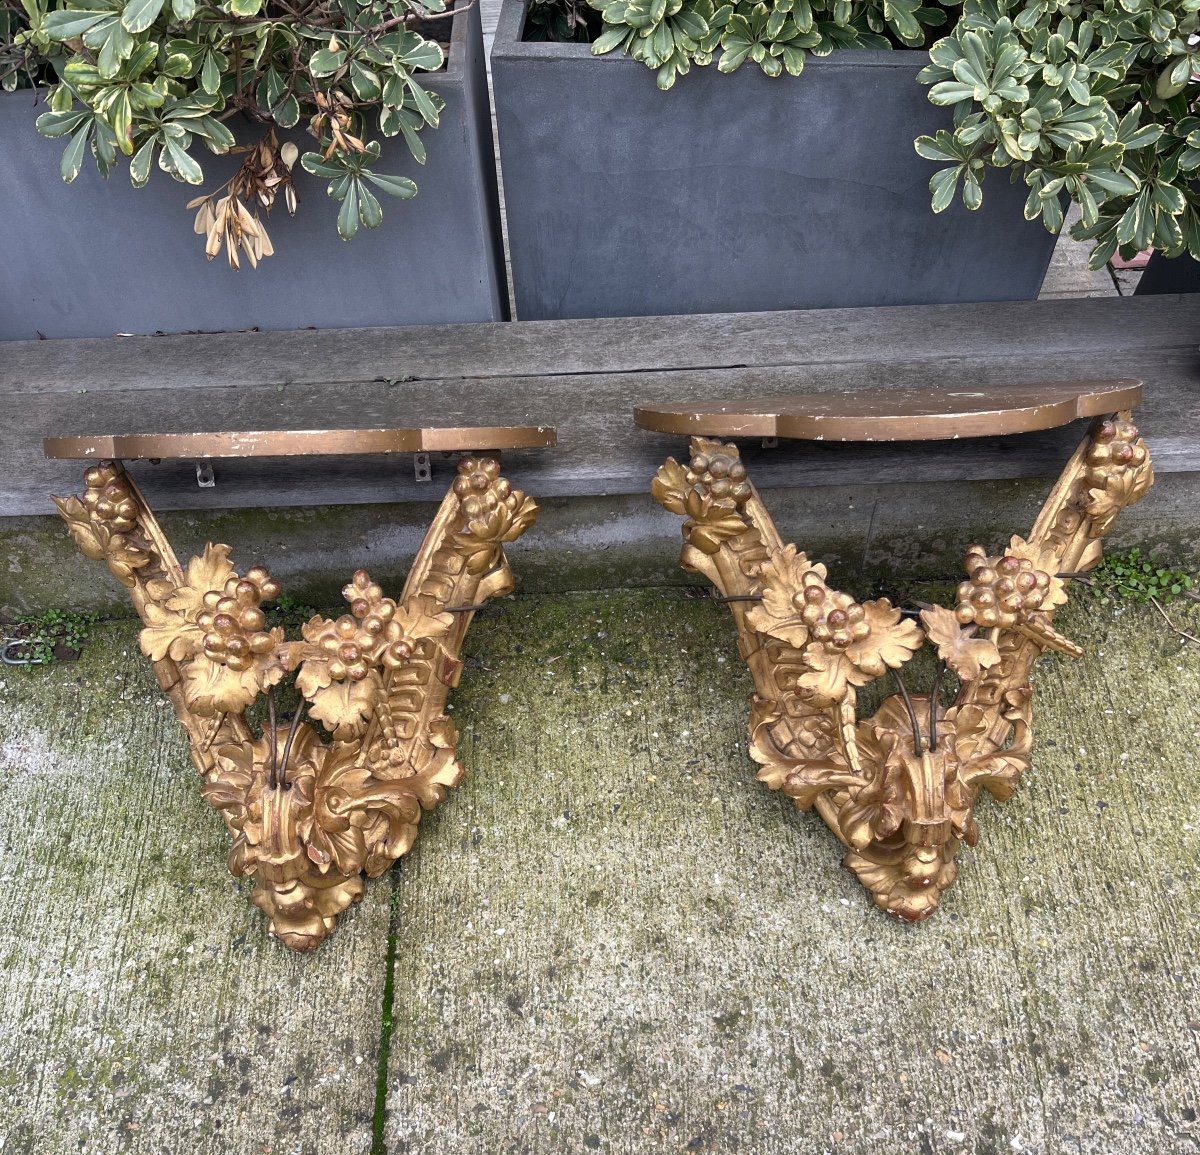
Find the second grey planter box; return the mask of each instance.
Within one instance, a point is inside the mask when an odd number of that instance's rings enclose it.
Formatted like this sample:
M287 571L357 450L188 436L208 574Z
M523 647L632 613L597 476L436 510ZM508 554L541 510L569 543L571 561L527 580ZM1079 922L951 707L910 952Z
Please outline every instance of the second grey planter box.
M66 141L41 138L33 123L45 106L29 90L0 95L0 203L4 208L5 253L0 263L0 340L208 330L323 328L504 320L508 314L491 129L479 12L474 5L454 17L446 70L425 76L426 85L446 100L439 128L426 131L427 165L416 165L400 138L386 140L378 170L412 176L420 191L410 202L381 195L383 226L344 243L335 232L337 204L326 196L326 183L296 168L298 214L290 219L280 200L265 223L277 253L254 269L230 270L223 254L208 263L185 203L203 191L211 191L231 176L242 159L199 153L207 181L199 189L175 181L156 168L145 189L133 189L123 166L102 180L89 157L73 185L61 181L58 162ZM296 130L289 134L305 152L316 145L312 138ZM238 138L258 140L257 129L247 126Z
M958 204L938 216L929 207L928 181L937 166L916 156L914 137L950 125L949 111L933 107L915 76L927 62L926 53L849 50L809 61L801 77L769 79L750 63L728 77L710 67L693 70L666 93L657 90L652 70L618 53L593 58L587 44L524 43L525 0L504 0L491 60L516 312L521 320L1029 299L1036 298L1055 243L1040 223L1023 220L1024 184L1011 185L1005 172L988 172L982 209L972 214Z

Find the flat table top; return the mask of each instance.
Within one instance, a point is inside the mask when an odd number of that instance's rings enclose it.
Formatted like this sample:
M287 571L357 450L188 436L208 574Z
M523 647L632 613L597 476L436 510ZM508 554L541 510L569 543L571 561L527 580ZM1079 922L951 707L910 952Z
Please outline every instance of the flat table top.
M1077 419L1131 409L1141 402L1142 384L1136 379L1064 381L970 388L878 389L797 394L636 407L633 416L638 427L656 432L691 435L767 437L846 442L940 440L1030 432L1065 425Z
M555 446L557 433L552 426L468 426L440 428L393 428L132 434L112 434L44 438L43 447L45 457L55 459L180 459L334 456L519 449Z

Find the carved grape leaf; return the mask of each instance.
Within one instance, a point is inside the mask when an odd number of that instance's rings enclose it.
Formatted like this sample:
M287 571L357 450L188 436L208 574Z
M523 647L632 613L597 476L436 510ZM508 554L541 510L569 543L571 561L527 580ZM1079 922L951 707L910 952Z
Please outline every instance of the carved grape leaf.
M161 661L168 658L179 663L190 658L200 649L203 633L198 625L188 620L182 615L153 602L146 602L142 617L147 624L139 633L139 645L145 655L153 661Z
M95 560L105 560L105 541L96 533L85 505L75 495L66 498L52 497L61 517L66 523L70 534L79 549L89 558Z
M923 643L924 635L919 627L885 599L863 603L865 619L870 628L866 637L840 650L814 641L804 648L803 658L808 671L797 680L800 688L821 699L835 701L843 699L851 686L862 686L879 677L888 669L901 667Z
M235 671L226 665L215 662L200 653L183 666L183 688L185 698L190 708L200 715L209 716L216 714L240 714L253 702L260 692L277 684L284 674L283 664L268 654L244 671Z
M658 470L651 486L653 496L667 511L681 516L685 514L685 494L688 488L685 468L670 457L665 464Z
M931 606L920 613L927 638L936 646L939 657L964 681L972 681L980 677L982 670L995 666L1000 660L1000 653L994 643L985 638L974 637L976 627L962 628L953 612L941 606Z
M168 600L167 604L169 608L194 620L203 607L204 595L210 592L223 590L227 580L234 575L234 568L229 559L230 546L222 544L206 543L201 555L190 558L187 566L184 582Z
M762 602L747 613L749 623L756 631L778 638L799 650L808 643L809 631L801 616L805 585L812 583L824 584L827 573L825 565L811 563L805 554L790 543L775 551L761 568ZM802 600L799 608L794 602L798 596Z
M297 688L311 704L310 713L334 732L335 737L341 742L360 735L365 731L381 690L381 680L375 669L359 680L348 679L339 681L329 681L326 665L322 663L305 663L297 679Z

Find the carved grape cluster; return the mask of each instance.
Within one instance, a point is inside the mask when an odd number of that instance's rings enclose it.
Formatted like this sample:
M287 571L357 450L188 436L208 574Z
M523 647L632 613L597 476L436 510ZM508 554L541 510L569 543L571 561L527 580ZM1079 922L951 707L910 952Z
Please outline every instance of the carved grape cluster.
M813 640L823 643L830 650L843 651L856 642L864 641L872 631L864 608L848 594L829 588L816 570L810 570L803 576L801 589L793 595L792 601Z
M468 518L477 518L498 508L501 501L515 509L510 500L513 493L511 484L500 476L500 465L494 458L463 458L458 465L458 475L453 484L454 493L461 499L463 511Z
M1101 484L1112 466L1124 468L1138 468L1147 460L1148 452L1136 426L1131 422L1118 417L1103 422L1093 436L1087 455L1091 484Z
M345 675L355 681L365 677L367 669L375 660L392 669L401 667L412 655L414 642L406 636L403 624L396 620L397 604L394 600L384 597L380 586L372 581L366 571L358 570L342 592L351 609L351 616L343 615L334 624L334 629L343 640L339 643L337 659L330 664L330 673L336 680ZM344 665L346 674L340 675L337 670ZM322 646L329 652L331 648L323 641Z
M730 499L738 507L744 506L754 492L747 478L746 468L739 458L722 453L708 453L700 452L691 457L687 474L688 485L703 487L716 499Z
M255 658L269 653L275 648L276 638L267 630L267 619L261 605L279 596L280 587L264 567L255 566L243 577L231 576L220 590L210 590L203 595L203 607L197 615L196 622L203 632L202 645L206 656L212 661L239 673L249 670L254 664Z
M137 523L138 504L120 471L113 465L107 462L89 467L85 472L85 490L82 502L93 518L102 523L113 533L124 534L134 529Z
M975 623L986 628L1011 628L1021 619L1043 608L1051 592L1052 575L1036 568L1031 559L1008 554L989 559L982 547L973 544L966 553L965 566L970 578L958 586L956 616L962 624Z
M381 587L373 582L366 571L358 570L342 592L352 611L332 621L317 619L320 628L311 636L309 629L304 630L308 640L321 649L328 674L335 681L363 681L375 667L382 665L393 670L403 666L413 654L414 640L407 632L413 623L403 621L396 602L384 596Z

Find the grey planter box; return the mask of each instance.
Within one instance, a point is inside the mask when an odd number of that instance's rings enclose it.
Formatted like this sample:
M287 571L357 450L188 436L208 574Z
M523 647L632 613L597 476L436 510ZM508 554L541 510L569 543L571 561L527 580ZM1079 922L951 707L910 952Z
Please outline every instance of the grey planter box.
M1152 255L1134 291L1134 295L1190 293L1200 292L1200 263L1186 253L1169 260L1156 250Z
M0 95L0 202L4 207L5 254L0 266L0 339L83 337L163 331L320 328L503 320L508 311L479 11L474 6L454 17L446 70L429 76L429 86L446 100L440 126L423 134L429 155L425 166L416 165L399 138L385 141L380 170L410 175L420 187L416 199L403 202L383 195L384 222L344 243L334 229L337 205L326 196L326 183L296 168L299 211L290 219L280 200L266 223L277 253L254 269L230 270L223 254L209 263L185 205L202 190L175 181L156 169L145 189L135 190L122 168L102 180L89 156L76 183L66 186L59 176L59 159L66 141L40 138L33 123L44 107L29 90ZM241 159L200 154L209 191L233 174ZM293 134L303 151L314 143L304 132Z
M951 124L949 112L932 106L915 78L928 56L912 51L848 51L809 61L801 77L767 78L752 64L727 77L712 67L693 70L665 94L656 88L653 71L620 54L592 57L589 45L522 42L525 0L504 0L491 57L516 313L520 320L1031 299L1037 296L1055 241L1040 224L1022 219L1026 189L998 171L987 174L983 209L971 214L959 204L935 217L929 206L928 180L937 166L916 156L913 139Z

